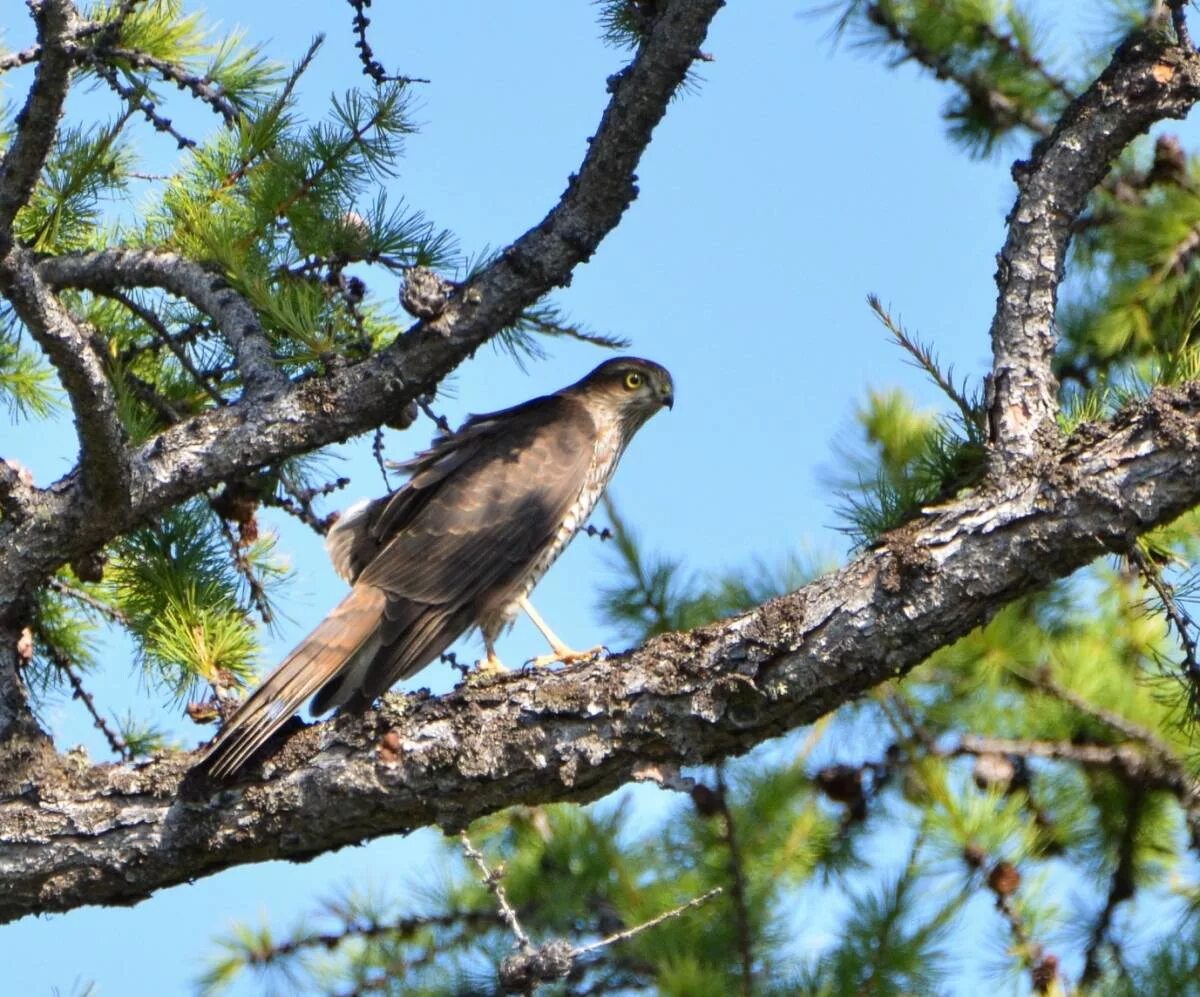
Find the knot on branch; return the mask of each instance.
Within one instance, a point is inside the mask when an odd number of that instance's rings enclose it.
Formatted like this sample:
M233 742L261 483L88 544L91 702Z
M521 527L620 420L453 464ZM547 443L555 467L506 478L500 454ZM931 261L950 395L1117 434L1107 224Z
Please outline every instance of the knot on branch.
M556 938L534 949L515 953L506 958L500 967L499 978L503 993L529 993L537 984L554 982L567 976L574 966L576 951L568 942Z

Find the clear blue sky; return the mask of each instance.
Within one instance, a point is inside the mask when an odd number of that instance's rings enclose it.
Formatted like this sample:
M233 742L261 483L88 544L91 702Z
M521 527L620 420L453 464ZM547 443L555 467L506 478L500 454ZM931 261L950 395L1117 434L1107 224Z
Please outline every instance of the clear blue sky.
M828 37L829 18L805 16L803 1L731 3L716 19L700 89L675 100L639 171L640 196L619 228L557 299L577 320L633 340L633 351L667 364L677 383L676 409L657 418L632 445L611 491L650 547L686 557L698 573L808 550L836 557L845 549L826 480L838 468L835 442L853 439L853 415L869 387L901 386L932 403L935 397L886 340L863 300L874 291L964 376L986 371L994 263L1012 193L1007 161L973 162L946 141L938 112L946 91L910 66L893 71ZM626 57L602 44L588 2L378 3L371 11L375 52L388 68L432 80L420 89L420 131L390 192L455 233L466 252L502 246L541 219L579 163L607 96L604 81ZM234 919L257 920L261 911L285 926L350 880L400 889L429 854L434 831L341 852L301 866L277 863L238 869L160 894L130 910L89 909L0 928L1 995L69 992L75 981L93 980L106 996L187 993L218 933ZM318 31L329 39L302 87L304 111L317 119L331 94L361 83L346 5L217 0L204 6L225 28L240 26L275 59L293 61ZM439 404L451 419L506 406L573 381L603 357L591 347L554 343L552 358L521 373L506 355L485 348L453 378L454 397ZM593 592L606 576L603 546L581 537L535 593L540 612L573 644L615 643L598 621ZM280 523L298 575L285 602L292 619L270 648L274 661L343 593L314 538ZM193 743L205 735L144 689L123 646L115 643L94 686L111 707L154 719ZM68 469L75 445L67 427L4 436L4 454L28 463L42 485ZM46 710L58 737L105 755L77 706L67 699ZM344 448L353 482L339 505L380 490L366 440ZM537 633L523 620L500 646L502 656L517 662L543 650ZM159 170L176 156L169 140L142 128L140 146ZM398 459L428 442L429 424L390 437L390 454ZM31 35L23 10L9 0L7 46L22 47ZM103 93L73 97L70 108L111 115L116 105ZM1065 40L1089 25L1082 4L1066 4L1071 20L1052 29ZM169 113L193 132L213 125L173 97ZM21 101L28 74L10 74L7 99ZM452 676L430 671L417 683L445 688ZM380 281L373 288L394 301L394 288Z

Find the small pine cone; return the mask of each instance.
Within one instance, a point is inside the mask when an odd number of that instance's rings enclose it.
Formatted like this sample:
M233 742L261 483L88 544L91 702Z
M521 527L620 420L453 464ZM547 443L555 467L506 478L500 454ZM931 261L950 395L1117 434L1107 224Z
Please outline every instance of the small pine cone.
M997 896L1002 897L1010 896L1019 888L1021 881L1021 875L1016 866L1007 861L1000 861L993 867L988 876L988 885Z
M107 559L102 551L93 551L71 562L70 567L79 580L85 582L98 583L103 580L103 574Z
M1015 769L1012 761L1007 756L996 753L980 754L976 759L972 775L975 783L979 789L986 790L992 787L1007 788L1013 780Z
M1045 993L1050 991L1057 979L1059 962L1058 958L1052 954L1046 954L1034 967L1031 972L1032 984L1036 993Z
M863 774L861 769L855 766L838 764L824 767L816 775L817 786L834 802L850 804L862 799L863 795Z
M1184 185L1187 180L1187 156L1177 136L1164 134L1159 136L1155 145L1153 164L1147 177L1147 184L1161 183L1176 185Z
M698 813L704 817L712 817L720 813L722 809L722 800L719 792L702 783L698 783L691 789L691 796Z
M428 268L416 266L406 270L404 283L400 297L400 302L404 309L416 318L427 321L435 319L445 311L446 305L454 289L454 285Z
M417 403L413 401L403 408L397 416L388 418L384 424L390 428L397 430L404 430L410 427L416 420L419 413L419 409Z

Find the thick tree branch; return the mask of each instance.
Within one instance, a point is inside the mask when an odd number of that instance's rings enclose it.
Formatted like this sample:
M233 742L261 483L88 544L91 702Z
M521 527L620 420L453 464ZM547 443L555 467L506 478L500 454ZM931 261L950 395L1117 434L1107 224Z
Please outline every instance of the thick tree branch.
M32 5L38 30L41 57L25 104L17 119L21 125L0 163L0 257L5 256L12 244L12 225L17 212L28 202L54 141L67 92L73 59L64 43L76 20L72 0L40 0Z
M63 562L101 545L137 523L222 480L372 428L419 397L546 292L569 281L572 269L590 256L635 197L634 169L664 111L698 54L710 22L723 0L673 0L665 3L631 65L609 81L612 97L579 171L545 219L511 245L496 261L458 288L439 317L416 324L407 336L364 363L275 392L264 387L261 397L206 413L168 430L131 455L132 480L128 507L115 512L90 503L73 475L54 486L51 515L22 524L0 523L0 621L9 616L31 590ZM88 267L106 271L114 283L124 267L147 266L146 280L177 293L163 282L181 272L178 267L151 265L163 255L113 252L41 261L46 281L89 286ZM229 307L231 289L209 286L214 306Z
M621 657L538 675L515 674L436 699L425 693L366 715L311 726L276 747L264 779L253 766L237 786L181 785L192 758L176 755L143 767L99 766L80 772L51 757L37 773L37 797L10 791L0 807L0 920L92 903L132 903L156 889L242 862L310 856L343 844L432 824L454 831L478 816L518 803L594 799L631 779L639 765L712 763L808 722L881 682L902 674L1024 593L1034 591L1200 501L1200 384L1187 389L1161 390L1108 425L1085 427L1038 477L1012 478L928 513L835 573L733 620L686 633L664 635ZM1172 779L1171 773L1154 774L1154 756L1137 754L1147 778ZM1006 751L998 742L979 749Z
M129 505L130 469L126 435L117 410L117 403L102 360L88 335L34 270L31 253L15 245L0 263L0 289L55 368L71 403L80 447L79 467L83 489L91 501L117 511Z
M19 521L28 519L34 512L38 493L32 482L32 475L17 461L0 457L0 518L15 519Z
M1134 35L1121 46L1102 75L1068 108L1050 136L1036 146L1031 160L1013 168L1019 191L1008 221L1008 237L1000 255L996 278L999 294L991 331L993 352L991 425L1000 463L1028 459L1056 435L1057 385L1050 365L1056 342L1053 326L1057 294L1073 224L1083 209L1089 192L1101 181L1121 149L1159 119L1183 117L1200 97L1200 58L1156 35Z
M233 351L246 386L247 397L251 399L282 390L287 384L287 379L273 361L270 346L257 315L246 299L231 287L223 277L193 261L172 252L149 250L123 250L118 249L46 258L40 262L39 271L47 283L57 288L68 287L103 292L126 287L157 287L183 298L213 319Z

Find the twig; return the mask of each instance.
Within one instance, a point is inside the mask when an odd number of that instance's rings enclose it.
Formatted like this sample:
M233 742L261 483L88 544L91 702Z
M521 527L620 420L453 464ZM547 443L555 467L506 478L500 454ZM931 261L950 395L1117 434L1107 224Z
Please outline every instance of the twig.
M90 52L85 59L96 73L113 91L130 105L140 111L156 130L171 135L176 141L179 149L196 147L196 141L184 135L173 126L172 121L159 113L155 104L147 95L144 87L123 84L114 69L101 61L96 54Z
M490 870L483 856L473 845L466 831L459 832L464 852L475 864L485 885L495 898L502 917L513 935L522 954L527 956L532 954L534 950L529 938L523 929L515 911L508 902L501 880L502 876L499 871Z
M1047 668L1040 668L1031 680L1036 687L1090 717L1101 722L1126 738L1139 742L1151 750L1164 765L1175 768L1182 773L1185 769L1173 750L1152 731L1116 713L1093 704L1080 695L1058 683Z
M1186 8L1190 0L1167 0L1167 5L1170 9L1173 24L1179 44L1190 51L1194 51L1195 47L1190 35L1186 19Z
M222 94L211 78L190 72L172 62L136 50L104 46L95 50L95 56L125 61L137 69L152 68L165 80L187 91L222 117L226 125L231 128L237 124L238 112L229 99Z
M53 590L93 609L111 621L125 626L129 625L129 618L122 610L99 599L85 590L68 584L56 577L52 577L47 582L48 587Z
M1041 77L1044 82L1068 102L1075 98L1076 92L1065 80L1050 70L1044 62L1031 52L1027 46L1011 35L999 31L988 21L977 21L974 26L981 36L989 40L999 48L1018 59L1025 67Z
M943 374L936 357L927 346L912 338L904 327L892 317L877 295L869 293L867 300L870 307L898 345L911 355L913 365L926 372L948 398L958 407L967 426L980 425L981 413L978 408L956 388L951 377L952 368Z
M226 405L227 401L194 364L180 341L173 337L167 328L153 311L144 307L129 295L118 290L114 289L102 292L122 304L151 330L157 342L170 351L176 358L180 364L193 378L201 389L218 405Z
M263 623L270 625L273 620L273 614L264 585L255 572L252 565L242 552L240 543L225 519L218 513L217 518L223 536L226 541L235 569L246 583L251 603L257 611Z
M388 471L386 462L384 458L384 440L383 427L376 427L372 443L372 452L379 468L383 479L385 489L390 492L392 489L388 475Z
M987 109L1000 123L1021 124L1042 138L1049 136L1054 128L1050 122L990 85L985 75L976 70L966 71L958 69L947 55L934 51L916 38L898 22L888 7L880 3L870 3L866 9L866 18L884 30L890 40L900 46L911 59L933 72L937 79L955 83L964 91L971 103Z
M1193 699L1200 694L1200 662L1197 658L1197 641L1194 635L1196 623L1177 601L1173 587L1164 579L1160 568L1151 562L1139 544L1135 543L1130 546L1127 556L1142 578L1156 593L1182 647L1184 658L1180 664L1189 682Z
M668 910L639 925L614 933L600 940L574 949L572 955L578 957L631 938L666 921L677 917L688 911L705 903L723 892L723 887L718 886L674 908Z
M325 535L338 517L336 510L323 517L317 515L313 508L313 499L330 494L347 486L350 482L350 478L340 477L335 480L314 488L299 489L282 482L280 486L286 494L269 493L261 497L263 504L281 509L307 525L320 535Z
M389 82L398 82L403 84L420 83L429 83L429 80L404 76L388 75L382 64L375 59L372 48L367 40L366 32L370 22L365 13L366 8L370 6L371 0L348 0L349 5L354 9L353 27L357 36L354 46L358 51L363 73L368 76L377 84Z
M432 408L430 402L431 395L422 395L417 401L422 412L431 420L432 420L442 434L449 436L453 436L453 430L445 416L437 414Z
M47 642L47 651L56 666L66 677L73 690L73 698L82 702L93 719L93 724L104 736L113 752L125 761L132 757L127 744L119 734L113 730L99 710L91 694L86 690L76 669L63 650Z
M391 921L369 921L365 923L347 923L338 931L303 934L256 953L252 958L256 964L263 965L288 957L309 948L330 951L350 938L367 939L386 938L390 940L408 939L423 929L431 927L444 928L481 925L491 927L499 923L499 915L493 912L462 911L457 913L406 917Z

